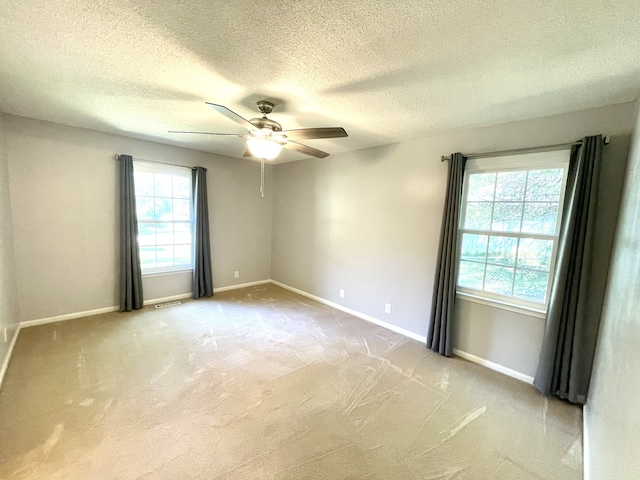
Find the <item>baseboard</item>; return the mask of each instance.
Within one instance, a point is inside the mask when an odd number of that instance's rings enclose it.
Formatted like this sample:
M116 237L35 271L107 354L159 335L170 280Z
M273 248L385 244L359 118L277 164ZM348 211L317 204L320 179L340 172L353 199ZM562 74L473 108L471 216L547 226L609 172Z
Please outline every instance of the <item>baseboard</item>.
M143 301L143 305L145 306L172 301L185 299L192 298L193 294L191 293L187 293L183 294L175 295L171 296L152 299Z
M213 292L216 293L228 291L243 288L264 284L270 283L272 281L268 279L267 280L263 280L239 284L216 288L214 288ZM193 294L191 292L183 294L160 298L149 300L144 301L144 305L148 305L178 300L192 298Z
M314 300L342 311L369 322L423 343L426 343L426 337L381 320L363 313L343 306L334 302L324 299L274 280L271 280L271 283L285 289Z
M273 281L269 279L265 280L263 280L246 283L233 285L224 287L216 288L214 289L214 293L222 292L232 290L249 287L259 285L270 283Z
M92 310L77 312L44 318L31 320L20 322L19 327L24 328L52 323L74 319L101 314L119 311L119 306L112 306ZM172 301L192 298L192 293L185 293L177 295L145 300L143 303L144 306ZM233 285L214 289L214 293L248 287L263 284L270 283L272 280L263 280L259 281Z
M13 337L9 343L9 347L1 366L0 367L0 390L2 387L3 381L8 368L9 363L21 328L20 324L18 324L16 330L13 335Z
M454 355L469 361L480 365L513 378L529 384L533 384L533 377L521 373L509 368L490 361L458 349L453 349Z
M112 306L110 307L105 307L97 309L66 314L27 321L20 322L20 328L26 328L41 325L58 322L90 316L106 313L114 312L119 310L119 306Z
M583 430L582 434L583 446L583 480L591 480L592 477L591 472L591 458L590 441L588 426L588 419L590 418L589 409L589 404L587 403L583 408Z

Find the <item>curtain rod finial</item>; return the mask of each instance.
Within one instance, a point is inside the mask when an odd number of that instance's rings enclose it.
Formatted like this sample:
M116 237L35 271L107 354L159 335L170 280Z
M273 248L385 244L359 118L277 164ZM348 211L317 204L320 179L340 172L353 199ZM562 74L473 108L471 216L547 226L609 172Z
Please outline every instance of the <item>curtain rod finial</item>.
M450 156L443 156L445 155L441 156L441 162L449 161L450 160Z
M611 139L610 135L606 135L605 137L604 135L603 142L606 146L607 145L610 143Z

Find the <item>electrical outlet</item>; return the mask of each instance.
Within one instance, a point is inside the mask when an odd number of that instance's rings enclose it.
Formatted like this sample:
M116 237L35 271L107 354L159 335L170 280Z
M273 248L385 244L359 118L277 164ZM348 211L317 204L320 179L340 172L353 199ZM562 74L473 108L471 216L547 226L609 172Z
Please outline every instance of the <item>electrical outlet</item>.
M392 310L392 305L390 303L386 303L385 306L385 313L390 314L391 314Z
M240 272L239 271L235 271L234 274L234 278L239 278L240 274Z
M339 295L342 299L343 297L344 299L345 293L344 289L340 289L339 291Z

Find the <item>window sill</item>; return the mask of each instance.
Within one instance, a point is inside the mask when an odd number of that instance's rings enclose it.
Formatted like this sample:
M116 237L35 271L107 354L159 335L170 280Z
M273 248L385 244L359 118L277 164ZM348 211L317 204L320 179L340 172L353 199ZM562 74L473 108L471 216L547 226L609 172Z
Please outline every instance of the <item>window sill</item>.
M536 318L546 319L546 311L509 303L461 292L456 292L456 298L462 300L480 304L500 309L509 311Z
M155 271L146 273L142 272L142 278L161 276L175 275L188 273L193 271L193 268L182 268L178 270Z

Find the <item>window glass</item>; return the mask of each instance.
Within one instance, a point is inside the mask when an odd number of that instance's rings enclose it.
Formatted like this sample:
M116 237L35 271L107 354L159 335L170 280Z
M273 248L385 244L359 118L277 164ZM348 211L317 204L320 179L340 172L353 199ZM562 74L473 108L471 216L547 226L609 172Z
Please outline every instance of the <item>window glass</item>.
M536 166L526 168L518 157L494 162L495 168L482 167L470 168L465 174L459 252L458 291L509 303L536 308L546 308L557 248L559 228L568 159L568 155L562 156L555 152L550 160L538 161Z
M191 176L190 170L150 163L134 162L134 176L138 225L138 241L140 252L142 273L150 273L191 268L193 263L192 256L192 223Z

